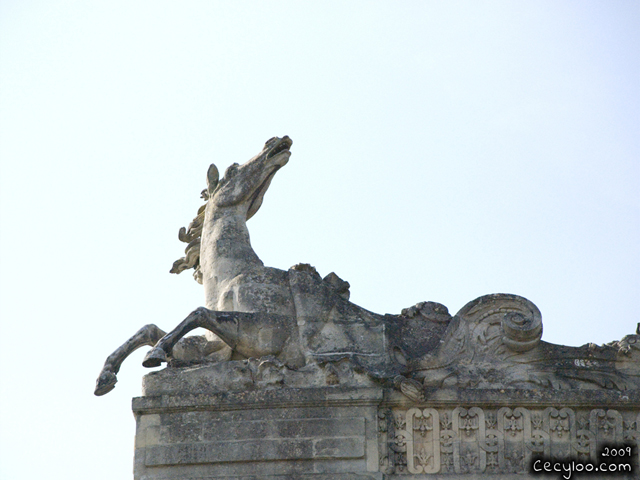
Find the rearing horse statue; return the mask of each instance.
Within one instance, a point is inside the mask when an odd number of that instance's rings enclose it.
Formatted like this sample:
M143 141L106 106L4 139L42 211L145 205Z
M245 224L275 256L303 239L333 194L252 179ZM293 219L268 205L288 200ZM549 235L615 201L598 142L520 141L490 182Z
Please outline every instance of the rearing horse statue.
M640 337L632 334L614 345L604 346L565 347L541 342L542 322L537 307L522 297L504 294L486 295L469 303L453 318L443 305L433 302L422 302L395 315L378 315L349 302L349 284L332 273L323 278L308 264L299 264L286 271L265 266L252 249L246 223L258 210L274 176L289 160L292 140L286 137L269 139L260 153L242 165L232 164L221 179L214 164L207 171L207 188L201 193L206 202L188 228L180 228L179 239L188 243L185 256L174 263L171 273L178 273L193 267L195 279L205 287L205 307L197 308L169 334L152 324L146 325L107 358L96 384L95 395L104 395L115 387L120 366L129 354L143 346L153 346L142 363L146 367L156 367L172 359L177 364L270 357L288 369L296 370L310 364L326 365L348 359L354 366L375 379L390 382L408 396L419 399L424 386L450 386L486 388L509 386L520 388L576 388L586 385L620 389L640 387L640 371L638 364ZM208 330L203 337L182 337L196 328Z
M289 161L292 142L287 136L268 140L262 151L242 166L233 163L220 181L217 168L212 164L207 173L207 189L202 193L207 202L187 230L181 228L180 239L189 242L186 252L186 257L174 263L172 273L179 273L188 268L196 268L196 279L205 286L205 308L196 309L162 344L155 345L167 334L155 325L145 325L135 335L108 357L98 379L95 394L102 395L114 388L118 371L125 358L136 349L146 345L155 346L144 362L145 366L156 366L166 359L166 355L183 335L194 328L201 326L208 329L207 336L184 349L176 349L174 356L191 359L195 356L204 356L216 353L223 359L231 357L233 346L237 355L258 356L276 353L280 346L273 344L285 342L287 338L277 338L266 347L265 342L258 343L264 348L246 348L231 337L239 319L227 315L211 318L208 312L215 311L271 314L278 319L295 316L285 272L264 266L251 247L246 221L255 214L262 204L264 195L277 171Z

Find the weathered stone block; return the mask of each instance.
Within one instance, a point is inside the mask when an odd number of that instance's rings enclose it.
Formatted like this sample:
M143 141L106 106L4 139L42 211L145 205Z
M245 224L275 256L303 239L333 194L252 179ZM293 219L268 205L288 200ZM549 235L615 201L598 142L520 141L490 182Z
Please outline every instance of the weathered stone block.
M343 477L348 478L382 478L374 473L378 471L377 443L378 405L382 399L382 389L350 389L325 387L321 389L275 389L262 391L184 395L145 397L134 399L134 409L138 423L135 475L137 479L194 478L231 478L251 473L253 468L261 474L254 478L269 478L294 472L298 475L368 474L364 477Z

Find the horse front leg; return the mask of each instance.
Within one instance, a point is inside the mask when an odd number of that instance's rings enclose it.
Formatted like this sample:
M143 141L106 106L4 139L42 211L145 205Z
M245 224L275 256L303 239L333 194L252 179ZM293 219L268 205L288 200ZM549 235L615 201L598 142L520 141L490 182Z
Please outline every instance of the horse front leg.
M197 328L204 328L216 334L226 343L232 348L235 348L235 340L237 328L237 323L233 313L221 314L210 310L204 307L199 307L190 314L172 331L159 340L154 348L148 352L143 361L143 366L148 368L157 367L167 361L167 357L171 354L173 348L178 341L191 331ZM226 328L221 328L221 322L227 324Z
M121 346L108 356L97 380L94 395L99 396L103 395L114 389L117 381L116 373L118 373L122 363L130 354L139 348L146 345L153 346L165 335L165 332L153 324L148 324L143 327Z

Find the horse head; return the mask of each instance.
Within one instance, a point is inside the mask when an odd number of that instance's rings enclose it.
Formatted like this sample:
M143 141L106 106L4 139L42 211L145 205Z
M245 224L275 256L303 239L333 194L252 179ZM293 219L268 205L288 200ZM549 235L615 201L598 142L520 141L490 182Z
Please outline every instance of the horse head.
M207 188L203 193L204 198L207 199L207 209L213 212L228 210L245 213L246 221L257 212L261 205L265 194L276 172L287 163L291 154L290 149L292 141L287 135L281 138L273 137L266 142L261 152L242 165L235 163L228 167L222 179L220 181L217 167L213 163L209 168L207 175Z

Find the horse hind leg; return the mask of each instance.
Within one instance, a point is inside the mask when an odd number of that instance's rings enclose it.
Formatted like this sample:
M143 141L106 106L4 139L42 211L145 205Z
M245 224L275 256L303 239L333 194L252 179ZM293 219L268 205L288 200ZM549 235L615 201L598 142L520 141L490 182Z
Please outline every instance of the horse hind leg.
M143 361L143 366L148 368L157 367L166 362L174 347L178 341L191 331L197 328L204 328L214 333L220 337L221 341L216 347L217 350L226 343L229 347L234 348L235 344L234 338L237 334L237 322L234 317L242 314L228 312L223 314L217 312L213 312L203 307L199 307L190 314L171 332L166 335L148 352ZM226 329L221 327L220 320L223 320L228 325ZM233 326L229 329L229 325ZM227 332L225 330L231 330Z
M147 345L154 346L166 333L154 324L148 324L143 327L137 332L121 346L108 356L97 380L94 395L99 396L104 395L114 389L117 381L116 373L118 373L123 361L132 353L139 348Z

